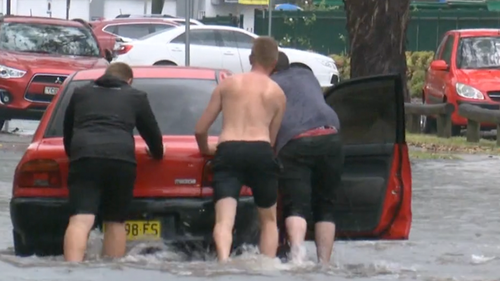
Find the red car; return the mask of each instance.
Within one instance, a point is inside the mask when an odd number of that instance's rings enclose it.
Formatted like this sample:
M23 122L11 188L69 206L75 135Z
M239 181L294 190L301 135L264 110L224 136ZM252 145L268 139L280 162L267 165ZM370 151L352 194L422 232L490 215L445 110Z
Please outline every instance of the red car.
M228 73L211 69L174 67L149 66L134 68L134 87L146 92L163 133L166 152L164 160L160 163L154 161L146 154L144 140L136 135L137 178L132 206L127 222L128 240L162 240L166 242L179 242L202 241L210 244L214 220L214 208L212 198L210 159L200 155L193 133L195 124L208 103L213 89ZM355 80L338 85L326 95L327 102L335 105L343 124L346 154L344 184L338 191L337 206L335 211L339 233L343 238L396 239L408 239L411 222L411 174L405 137L402 83L397 76L382 76L365 79ZM15 255L57 255L62 253L63 238L69 215L67 196L68 161L64 151L62 139L63 116L74 89L92 81L103 74L103 68L76 72L64 82L62 90L48 108L28 148L16 168L10 205ZM250 190L245 187L241 192L235 228L234 247L247 243L257 243L259 236L257 216ZM222 124L219 117L209 132L213 141L220 132ZM101 227L101 222L97 218L96 227Z
M118 19L89 22L101 45L106 49L114 50L117 37L124 37L132 39L137 39L158 31L167 29L171 27L177 26L180 24L160 18L118 18Z
M101 49L93 33L78 22L51 18L20 16L5 16L0 18L0 130L6 120L15 119L30 119L39 120L43 114L47 106L51 101L68 75L78 70L107 66L112 58L111 53Z
M489 109L500 110L500 84L498 83L500 76L500 29L464 29L447 31L436 52L434 61L432 61L428 70L423 89L422 98L424 103L429 104L443 103L447 102L454 104L456 109L460 104L470 104ZM459 115L457 109L452 116L452 135L459 135L462 128L467 125L467 120ZM436 119L422 117L423 132L432 133L436 130ZM483 129L496 129L496 124L482 124Z

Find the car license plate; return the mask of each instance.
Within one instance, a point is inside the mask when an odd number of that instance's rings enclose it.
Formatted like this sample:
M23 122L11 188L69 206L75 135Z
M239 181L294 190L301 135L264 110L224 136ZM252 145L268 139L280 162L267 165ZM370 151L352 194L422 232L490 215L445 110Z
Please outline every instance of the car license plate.
M127 240L161 240L161 225L160 221L125 221L125 225L127 236ZM103 225L103 232L105 232L105 225Z
M54 95L58 92L59 88L60 87L45 87L44 90L44 94L49 95Z

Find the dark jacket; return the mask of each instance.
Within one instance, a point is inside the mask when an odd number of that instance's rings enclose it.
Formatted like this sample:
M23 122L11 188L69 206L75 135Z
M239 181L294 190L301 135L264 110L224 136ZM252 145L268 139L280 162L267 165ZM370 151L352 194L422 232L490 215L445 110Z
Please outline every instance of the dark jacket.
M126 82L111 76L104 75L94 82L80 88L75 89L65 113L63 133L65 150L71 162L83 158L100 158L120 160L136 163L135 154L135 143L132 130L136 127L149 148L153 157L157 159L163 159L163 146L162 135L147 98L147 94L131 87Z
M309 130L324 126L334 126L340 131L340 123L336 113L325 101L322 89L317 79L311 71L303 68L293 67L274 73L271 77L284 91L286 98L286 109L280 129L277 136L275 149L277 153L294 137Z

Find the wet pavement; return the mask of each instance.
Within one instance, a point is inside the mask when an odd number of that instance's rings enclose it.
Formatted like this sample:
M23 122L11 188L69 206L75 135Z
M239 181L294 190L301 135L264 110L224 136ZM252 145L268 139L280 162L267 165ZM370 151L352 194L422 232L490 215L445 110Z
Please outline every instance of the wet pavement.
M75 281L98 280L156 280L170 278L201 281L207 278L221 280L321 280L423 280L428 281L475 280L479 281L500 280L500 187L499 158L484 156L467 156L460 160L423 160L413 162L413 224L409 241L379 242L340 242L335 245L334 260L329 268L319 268L314 265L314 248L312 244L307 245L309 261L299 265L282 264L278 261L255 256L255 249L250 249L227 265L221 266L214 261L186 261L183 255L164 247L162 251L149 255L140 254L143 244L133 246L126 257L118 261L108 261L98 258L101 239L99 233L92 233L89 254L89 261L81 265L72 265L63 262L61 257L43 258L18 258L13 255L11 229L8 204L10 198L13 172L23 150L31 140L30 136L36 128L36 122L11 122L10 130L17 128L21 136L0 134L0 280L71 280ZM201 258L205 253L198 253Z

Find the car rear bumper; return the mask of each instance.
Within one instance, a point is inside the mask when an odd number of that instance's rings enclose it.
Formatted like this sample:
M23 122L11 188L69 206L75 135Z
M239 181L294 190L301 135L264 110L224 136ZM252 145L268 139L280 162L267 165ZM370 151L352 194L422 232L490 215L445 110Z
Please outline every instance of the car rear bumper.
M161 222L162 226L161 236L165 242L196 241L210 241L211 239L215 216L212 198L159 199L153 198L136 199L132 202L129 220L157 220ZM62 241L68 222L70 210L66 199L52 198L13 198L10 203L10 213L14 231L20 235L24 241L36 239L37 243ZM253 235L258 229L258 222L256 210L252 197L242 197L239 201L234 233ZM100 227L101 223L97 217L96 227Z

